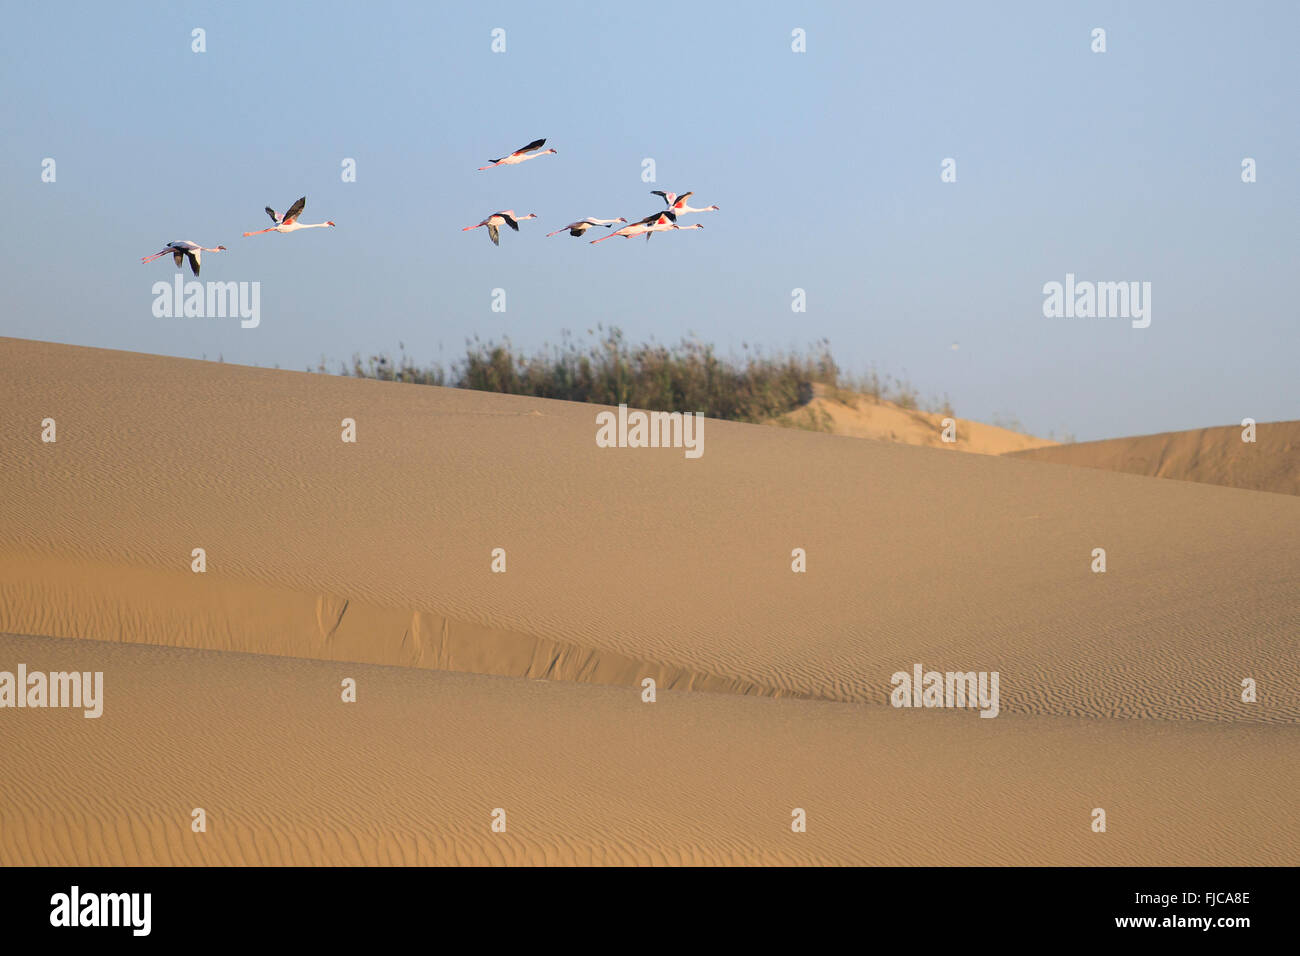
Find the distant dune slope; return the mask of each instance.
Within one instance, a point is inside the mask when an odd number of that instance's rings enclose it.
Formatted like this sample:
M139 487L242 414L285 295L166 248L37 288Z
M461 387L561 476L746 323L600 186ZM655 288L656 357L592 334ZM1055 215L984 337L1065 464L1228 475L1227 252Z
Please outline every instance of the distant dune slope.
M955 442L945 442L942 437L946 415L902 407L890 401L815 384L812 399L805 405L768 422L770 424L840 435L994 455L1056 444L1051 441L994 426L955 417Z
M1135 474L1300 496L1300 420L1257 424L1254 443L1242 441L1243 427L1236 425L1014 451L1007 454L1029 460L1119 471Z

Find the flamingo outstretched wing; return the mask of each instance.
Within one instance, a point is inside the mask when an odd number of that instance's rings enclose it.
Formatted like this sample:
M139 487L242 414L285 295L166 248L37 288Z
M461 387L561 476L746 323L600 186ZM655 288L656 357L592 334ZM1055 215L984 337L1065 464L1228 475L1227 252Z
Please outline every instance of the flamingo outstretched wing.
M305 207L305 196L295 202L284 215L281 224L286 225L294 223L302 213Z
M666 210L649 215L633 225L649 225L658 223L661 219L665 218L672 222L676 222L676 215L669 210Z

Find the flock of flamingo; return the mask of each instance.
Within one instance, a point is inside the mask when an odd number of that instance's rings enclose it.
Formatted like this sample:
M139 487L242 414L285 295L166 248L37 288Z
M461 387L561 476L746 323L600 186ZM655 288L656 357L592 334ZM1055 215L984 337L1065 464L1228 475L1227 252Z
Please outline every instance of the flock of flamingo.
M626 225L590 243L595 244L617 236L628 238L644 234L648 240L656 232L679 230L703 229L702 224L678 225L676 219L684 214L719 210L717 205L698 208L690 207L687 201L694 192L679 194L653 189L652 194L662 197L668 207L629 224L627 218L604 219L589 217L571 223L547 235L548 238L567 231L571 236L581 238L590 228L602 226L608 229L619 222ZM535 214L516 216L513 209L494 212L476 225L464 227L463 232L486 227L493 245L499 245L500 226L505 225L517 232L519 222L537 218ZM540 156L558 153L554 148L543 150L545 138L536 140L504 157L490 161L487 166L479 167L479 171L505 166L516 165Z
M592 227L610 228L620 222L624 226L590 242L594 244L619 236L626 238L645 235L648 241L655 232L702 229L703 224L679 225L676 220L681 215L719 210L718 205L696 208L687 203L693 192L677 193L652 189L651 194L662 197L667 207L630 224L626 218L604 219L589 217L573 222L547 235L548 238L567 231L571 236L580 238ZM195 277L200 274L201 254L228 251L224 245L209 248L188 240L169 242L160 252L140 258L142 263L148 263L168 254L172 255L176 266L181 269L187 259ZM334 221L311 224L298 222L306 204L306 197L301 197L282 216L269 206L264 209L275 225L264 229L242 233L244 237L270 232L287 233L312 228L335 227ZM504 225L517 232L520 222L538 218L535 214L519 216L512 209L495 212L476 225L464 227L463 232L486 227L492 244L499 245L500 227ZM479 171L505 166L512 166L540 156L558 154L554 148L542 150L546 142L544 138L536 140L506 156L491 161Z

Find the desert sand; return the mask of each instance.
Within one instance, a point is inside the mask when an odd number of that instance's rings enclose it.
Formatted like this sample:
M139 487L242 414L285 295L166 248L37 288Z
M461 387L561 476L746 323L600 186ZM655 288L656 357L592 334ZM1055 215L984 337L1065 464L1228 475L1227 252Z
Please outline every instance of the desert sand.
M1257 423L1253 442L1242 440L1246 429L1239 425L1157 434L1007 452L1029 460L1120 471L1128 473L1300 496L1300 421Z
M594 406L0 339L0 667L104 672L104 713L0 708L0 864L433 863L1293 864L1300 861L1299 500L1289 496L709 419L701 459L676 449L597 448ZM925 669L1000 672L1000 713L890 707L891 674ZM208 812L208 832L190 832L192 808ZM791 832L792 809L807 810L807 833ZM642 703L642 678L658 680L657 701ZM342 679L357 681L357 703L340 701ZM340 441L342 419L356 420L356 444ZM493 809L507 810L507 832L491 832ZM794 548L806 549L807 573L791 572ZM1106 809L1107 832L1091 831L1093 808ZM492 572L492 549L505 549L507 572ZM57 421L57 442L40 440L45 418ZM1106 549L1107 572L1093 573L1094 548ZM1257 683L1258 701L1241 701L1244 678ZM206 571L191 571L193 549L206 551Z

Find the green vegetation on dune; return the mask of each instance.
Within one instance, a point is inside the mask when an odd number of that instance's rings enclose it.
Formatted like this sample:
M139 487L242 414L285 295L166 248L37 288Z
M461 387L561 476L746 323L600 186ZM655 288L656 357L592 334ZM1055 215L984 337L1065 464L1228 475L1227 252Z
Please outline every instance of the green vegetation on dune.
M554 399L666 411L697 410L709 417L748 422L764 422L808 404L816 382L839 394L856 393L906 402L906 407L916 407L916 391L904 382L880 378L874 371L860 380L845 380L824 339L802 351L767 353L745 346L743 358L719 357L713 346L688 338L675 345L629 344L619 328L588 330L587 344L580 344L566 331L559 346L546 345L529 356L513 348L508 339L498 342L467 341L465 355L448 369L439 364L419 365L399 347L399 354L375 354L364 361L359 355L341 369L343 375L407 383L437 385ZM825 430L827 423L812 421L813 430ZM316 371L327 372L323 359Z

